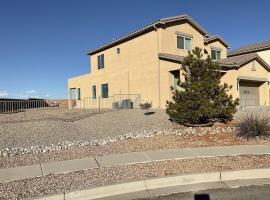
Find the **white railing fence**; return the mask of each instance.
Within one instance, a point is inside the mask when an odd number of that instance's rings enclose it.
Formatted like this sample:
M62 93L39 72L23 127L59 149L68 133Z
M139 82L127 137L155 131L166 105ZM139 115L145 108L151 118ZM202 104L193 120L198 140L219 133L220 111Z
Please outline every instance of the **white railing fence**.
M91 97L86 97L81 100L76 100L76 105L72 108L86 109L130 109L139 108L139 104L141 103L141 95L139 94L115 94L112 96L110 96L106 98L103 98L99 96L95 98Z

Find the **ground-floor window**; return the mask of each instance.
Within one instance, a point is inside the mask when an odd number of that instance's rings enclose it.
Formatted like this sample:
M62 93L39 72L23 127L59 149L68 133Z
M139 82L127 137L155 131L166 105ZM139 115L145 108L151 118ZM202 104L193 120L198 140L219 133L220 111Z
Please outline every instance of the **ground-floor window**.
M96 85L93 85L92 88L92 98L95 99L96 99Z
M101 87L101 97L104 98L108 98L109 94L108 89L108 84L106 83L107 84L102 84Z
M172 75L172 80L171 87L174 89L179 89L179 84L178 86L180 79L180 70L172 70L174 71L170 71L171 77Z
M81 92L80 88L77 88L77 100L81 100Z

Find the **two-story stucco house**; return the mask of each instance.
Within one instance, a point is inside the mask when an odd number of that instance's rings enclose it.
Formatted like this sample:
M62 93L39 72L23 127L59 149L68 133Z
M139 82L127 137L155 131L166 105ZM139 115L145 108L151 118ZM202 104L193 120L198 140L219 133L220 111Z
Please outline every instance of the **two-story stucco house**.
M171 87L176 87L177 80L183 80L183 76L181 72L181 64L188 51L196 47L203 49L205 58L209 55L220 63L224 68L224 77L221 79L234 87L230 92L236 98L246 98L247 95L240 95L243 82L251 83L258 82L258 105L269 105L268 75L269 65L259 56L246 56L236 59L232 57L227 58L227 49L230 45L218 35L211 35L190 17L185 15L160 19L120 38L98 48L91 50L86 54L90 56L91 68L91 73L69 79L68 84L69 94L71 99L72 88L76 90L77 103L80 104L88 98L95 99L98 97L105 98L118 94L140 94L141 98L146 101L151 102L154 108L165 108L167 100L171 100L172 94Z

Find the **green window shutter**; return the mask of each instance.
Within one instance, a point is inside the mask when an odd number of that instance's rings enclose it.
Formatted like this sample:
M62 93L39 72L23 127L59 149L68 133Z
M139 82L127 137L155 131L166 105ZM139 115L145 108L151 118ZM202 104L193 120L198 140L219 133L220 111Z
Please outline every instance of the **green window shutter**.
M182 36L177 36L177 48L180 49L184 49L184 37Z

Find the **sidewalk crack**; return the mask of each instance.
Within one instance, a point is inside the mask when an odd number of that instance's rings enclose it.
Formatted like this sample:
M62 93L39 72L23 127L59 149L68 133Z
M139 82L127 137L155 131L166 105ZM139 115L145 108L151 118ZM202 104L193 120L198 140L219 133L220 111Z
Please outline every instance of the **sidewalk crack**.
M40 165L41 173L42 171L42 176L44 176L44 173L43 168L41 163L38 165Z
M97 157L93 157L97 164L99 168L101 167L96 158Z
M145 186L147 194L149 194L150 197L153 197L153 193L152 195L151 193L147 187L146 181L148 180L143 181L145 182Z
M220 177L220 181L226 188L230 188L222 179L222 172L219 172L220 176L219 179Z

